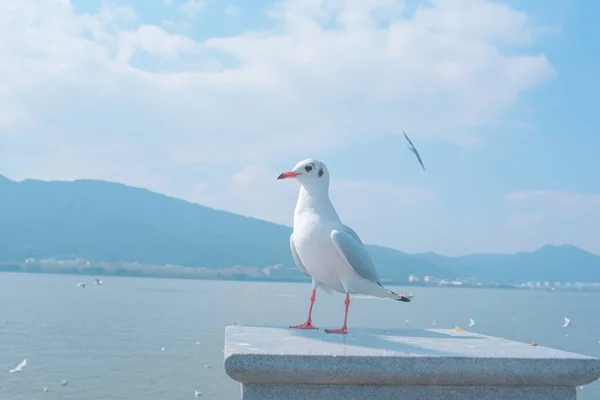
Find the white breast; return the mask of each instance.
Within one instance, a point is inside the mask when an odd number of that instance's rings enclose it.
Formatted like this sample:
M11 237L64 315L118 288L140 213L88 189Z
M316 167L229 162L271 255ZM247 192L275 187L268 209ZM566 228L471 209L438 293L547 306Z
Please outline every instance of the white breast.
M294 242L298 255L300 259L312 278L326 285L332 289L341 293L346 293L345 282L352 278L353 271L345 264L332 243L330 237L331 233L334 229L339 228L335 222L324 220L317 215L304 215L298 222L294 224Z

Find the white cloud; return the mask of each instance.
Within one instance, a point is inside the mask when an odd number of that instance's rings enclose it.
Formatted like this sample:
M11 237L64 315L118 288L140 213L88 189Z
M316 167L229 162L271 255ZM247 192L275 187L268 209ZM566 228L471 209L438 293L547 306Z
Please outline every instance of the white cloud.
M242 10L241 9L239 6L229 4L225 6L224 10L225 14L227 14L233 16L237 16L241 15Z
M39 142L38 146L43 152L67 143L85 150L109 145L116 138L133 148L175 162L241 161L255 163L272 155L302 157L304 151L340 147L340 143L375 132L409 130L413 136L426 135L456 141L476 138L478 128L498 121L524 91L554 76L554 70L544 55L500 51L508 43L525 44L533 40L535 31L525 14L485 0L440 1L419 8L407 17L378 18L389 10L398 13L403 2L383 1L365 3L284 1L273 14L275 29L198 42L142 22L128 7L105 6L98 15L77 14L68 2L44 0L36 4L0 0L0 34L6 38L0 48L0 77L3 94L0 104L1 133ZM156 63L167 57L173 65L170 71L149 72ZM151 57L143 68L135 56ZM35 165L38 154L22 152ZM4 147L11 150L19 145L9 141Z
M506 200L511 204L512 214L505 223L510 235L517 235L516 239L533 247L538 247L547 243L558 244L573 244L600 254L600 243L598 239L600 235L600 194L588 194L543 190L532 190L512 193L505 196Z
M204 9L206 5L206 1L202 0L187 0L181 7L182 12L188 17L190 18L194 18L200 10Z

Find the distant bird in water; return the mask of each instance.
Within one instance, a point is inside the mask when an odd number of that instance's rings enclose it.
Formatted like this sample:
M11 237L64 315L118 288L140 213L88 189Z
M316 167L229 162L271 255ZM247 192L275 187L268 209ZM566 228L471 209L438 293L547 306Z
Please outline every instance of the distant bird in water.
M165 352L166 350L166 348L165 347L161 347L161 352Z
M569 318L565 317L564 316L564 321L565 321L563 325L561 326L564 328L571 326L572 322Z
M423 170L426 171L425 167L419 153L410 139L407 134L403 131L404 136L408 143L408 147L409 149L416 157Z
M44 392L48 392L48 388L46 386L43 390Z
M194 395L195 397L199 397L202 396L202 392L198 390L195 390Z
M68 385L68 381L66 380L62 380L60 384L64 387Z
M79 282L78 284L77 282L77 287L85 288L86 286L86 284L85 283Z
M94 277L96 285L102 285L103 283L103 281L99 279L95 278Z
M25 358L13 369L12 369L8 372L13 373L18 372L22 372L27 364L27 358Z

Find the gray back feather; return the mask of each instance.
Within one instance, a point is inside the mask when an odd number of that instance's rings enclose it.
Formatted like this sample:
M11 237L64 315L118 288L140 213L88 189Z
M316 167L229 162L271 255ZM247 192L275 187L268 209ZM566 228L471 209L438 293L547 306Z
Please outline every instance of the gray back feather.
M330 236L333 244L337 251L347 263L358 275L367 280L377 283L379 282L379 277L372 261L360 239L356 233L351 229L347 227L350 232L346 232L338 230L333 230Z

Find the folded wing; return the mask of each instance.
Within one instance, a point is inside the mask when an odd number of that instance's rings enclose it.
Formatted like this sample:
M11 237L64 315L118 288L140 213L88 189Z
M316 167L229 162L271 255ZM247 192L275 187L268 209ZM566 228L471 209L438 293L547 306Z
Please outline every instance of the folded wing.
M365 279L378 284L380 280L373 263L365 248L357 234L352 229L345 227L350 231L348 232L337 230L333 230L330 235L332 243L344 261L360 276Z

